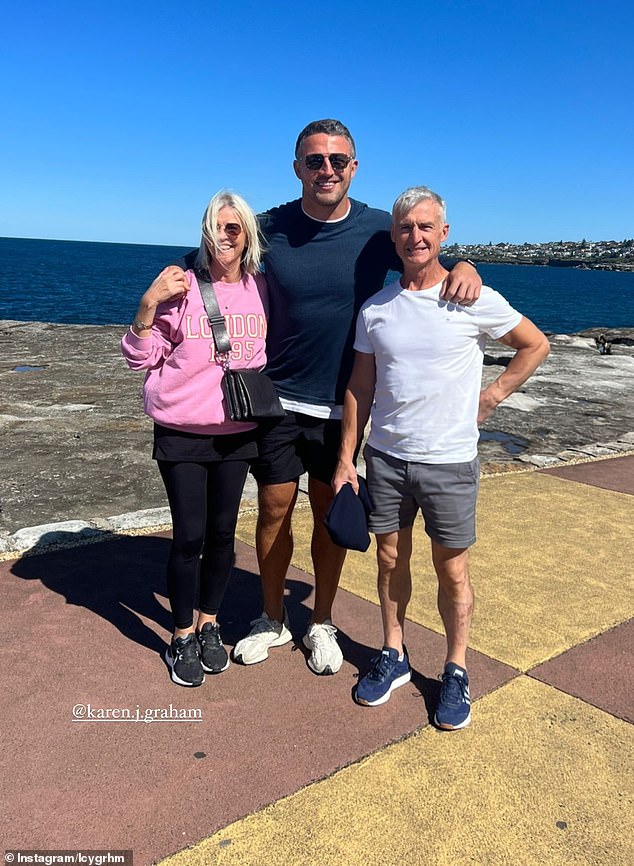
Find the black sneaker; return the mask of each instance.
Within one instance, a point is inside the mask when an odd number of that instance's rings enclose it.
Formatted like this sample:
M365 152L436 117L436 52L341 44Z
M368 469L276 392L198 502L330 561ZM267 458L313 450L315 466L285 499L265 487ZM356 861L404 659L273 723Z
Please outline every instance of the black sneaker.
M217 623L207 622L203 626L201 631L197 632L197 636L201 661L203 670L208 673L215 674L219 673L227 669L229 665L229 657L222 643L219 626Z
M172 681L182 686L198 686L204 683L205 677L199 654L196 636L192 633L183 637L173 638L165 654L165 659L170 667Z

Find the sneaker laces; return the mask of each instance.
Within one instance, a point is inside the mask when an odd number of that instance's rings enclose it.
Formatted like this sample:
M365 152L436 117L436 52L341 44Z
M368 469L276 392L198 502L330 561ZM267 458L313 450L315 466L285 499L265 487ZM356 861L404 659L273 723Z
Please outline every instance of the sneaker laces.
M371 671L367 674L368 679L380 682L384 681L390 674L392 670L398 662L390 658L388 654L383 652L371 660L372 667Z
M209 645L217 648L221 646L220 630L218 625L212 625L212 628L203 630L199 633L199 638L201 646Z
M334 625L327 623L321 623L310 630L309 636L312 643L314 643L317 648L323 648L329 645L335 638L337 630Z
M449 673L444 673L441 677L442 681L440 701L445 705L455 707L460 706L465 700L467 684L463 678Z
M195 640L190 640L185 643L178 644L174 643L174 649L176 660L190 662L188 661L193 661L194 658L198 658L198 654Z

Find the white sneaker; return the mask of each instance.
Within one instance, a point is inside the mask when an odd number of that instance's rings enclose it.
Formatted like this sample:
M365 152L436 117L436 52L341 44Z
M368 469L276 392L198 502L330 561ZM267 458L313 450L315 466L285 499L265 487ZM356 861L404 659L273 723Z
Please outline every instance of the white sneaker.
M283 623L270 619L264 611L261 616L251 622L252 629L247 636L239 641L235 646L233 654L235 660L246 665L253 664L266 660L269 648L283 645L292 640L292 635L288 627L288 618L285 610Z
M343 661L342 653L335 637L337 630L329 619L323 623L312 623L303 639L304 646L310 650L311 654L307 663L313 672L320 675L334 674L341 668Z

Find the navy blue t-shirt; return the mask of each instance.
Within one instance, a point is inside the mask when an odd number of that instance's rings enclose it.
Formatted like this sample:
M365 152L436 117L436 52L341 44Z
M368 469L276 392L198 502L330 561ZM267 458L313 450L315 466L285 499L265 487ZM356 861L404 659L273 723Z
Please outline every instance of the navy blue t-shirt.
M329 406L341 404L352 366L354 330L357 312L366 299L382 288L389 269L400 269L401 265L389 236L390 215L352 199L348 217L338 222L318 222L303 213L299 199L260 215L260 224L268 246L263 260L269 289L270 311L267 339L267 371L275 383L281 397L307 403Z
M266 242L264 264L269 290L270 309L267 338L267 370L281 397L299 402L332 407L343 403L344 391L352 369L354 333L357 313L364 302L382 288L389 270L402 271L402 266L390 238L391 217L388 213L352 199L347 218L334 222L320 222L305 215L298 199L258 215L259 223ZM177 264L192 268L196 254L194 250Z

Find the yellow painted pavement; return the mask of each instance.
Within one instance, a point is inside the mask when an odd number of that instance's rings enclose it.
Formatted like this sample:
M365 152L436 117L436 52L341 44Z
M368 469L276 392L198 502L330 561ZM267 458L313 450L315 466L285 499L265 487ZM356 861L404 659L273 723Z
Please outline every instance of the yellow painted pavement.
M440 733L430 727L224 829L198 845L163 861L164 866L261 866L358 866L570 866L630 866L634 859L634 730L631 725L524 675L474 703L472 727L452 734Z
M477 598L470 642L470 647L524 671L623 621L634 615L634 497L538 473L512 473L482 479L478 507L478 541L471 552L471 574ZM413 591L407 618L442 634L442 625L436 610L436 583L429 555L429 544L421 518L417 520L412 561ZM349 553L344 568L341 587L377 604L374 544L366 554ZM293 564L305 571L312 572L309 541L312 517L309 509L296 509L293 525L296 540ZM253 544L255 515L244 515L239 521L238 538Z
M472 727L449 735L429 727L225 828L198 845L163 861L164 866L260 866L358 866L570 866L629 866L634 860L634 728L622 720L527 676L520 676L474 703ZM479 541L470 555L477 600L470 646L524 671L633 616L634 499L630 496L536 473L482 478L478 518ZM408 614L411 620L439 632L443 631L436 609L436 589L427 539L419 519L412 564L414 591ZM376 604L374 552L349 554L341 583L346 589ZM293 565L310 572L310 510L297 508L294 518L296 549ZM242 540L253 544L255 515L242 515L237 533Z

